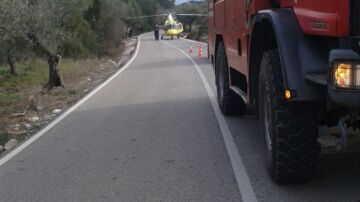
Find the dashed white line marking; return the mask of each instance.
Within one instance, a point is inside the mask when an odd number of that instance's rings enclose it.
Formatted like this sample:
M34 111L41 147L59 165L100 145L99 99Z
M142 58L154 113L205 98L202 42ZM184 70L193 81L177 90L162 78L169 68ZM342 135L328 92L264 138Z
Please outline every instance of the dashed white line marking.
M166 42L169 46L173 47L184 54L192 63L195 67L197 71L200 76L207 93L210 100L218 122L221 132L227 151L238 186L243 202L256 202L257 200L247 173L241 157L234 140L228 125L217 104L217 100L206 78L202 72L200 68L196 63L191 56L190 56L183 50L167 42Z
M21 144L9 153L0 159L0 166L4 165L7 162L14 157L23 150L38 139L64 119L66 117L79 107L103 88L108 84L115 78L127 69L137 56L138 55L141 41L142 34L138 38L138 42L134 53L130 60L120 69L113 75L104 82L97 87L83 98L61 115L57 118L51 123L43 129Z

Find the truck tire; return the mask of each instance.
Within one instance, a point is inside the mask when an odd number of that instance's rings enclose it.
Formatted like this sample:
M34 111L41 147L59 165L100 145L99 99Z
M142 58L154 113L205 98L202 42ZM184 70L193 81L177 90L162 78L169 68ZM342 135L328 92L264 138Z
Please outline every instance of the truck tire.
M225 115L245 114L246 110L246 103L234 92L229 88L229 69L224 44L220 42L217 49L216 54L215 68L216 72L217 95L219 107L222 113Z
M259 83L259 117L261 133L264 135L266 145L267 167L270 175L274 182L279 183L289 183L304 182L312 179L315 175L318 167L320 151L320 146L317 140L318 134L317 126L320 120L319 111L319 107L312 103L307 103L293 102L285 100L281 64L278 50L272 50L264 53L261 63Z

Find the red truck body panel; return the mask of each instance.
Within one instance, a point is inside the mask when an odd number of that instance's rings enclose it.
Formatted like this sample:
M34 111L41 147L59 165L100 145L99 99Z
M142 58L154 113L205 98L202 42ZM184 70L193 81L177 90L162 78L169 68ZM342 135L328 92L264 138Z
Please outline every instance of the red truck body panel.
M249 73L248 64L249 42L252 24L251 19L262 10L271 9L277 9L272 7L270 0L254 0L250 1L242 0L209 0L208 12L209 38L209 52L214 60L216 49L216 37L221 37L225 45L228 62L228 66L240 72L248 78ZM330 37L346 37L349 33L349 9L350 5L349 0L329 0L325 1L317 0L278 0L280 8L288 8L293 10L300 27L303 33L309 35L318 35Z
M301 28L305 34L309 34L316 35L326 36L343 37L348 35L349 29L349 10L350 4L348 0L329 0L325 1L315 0L302 0L297 3L293 0L282 0L281 3L281 7L289 7L293 8Z

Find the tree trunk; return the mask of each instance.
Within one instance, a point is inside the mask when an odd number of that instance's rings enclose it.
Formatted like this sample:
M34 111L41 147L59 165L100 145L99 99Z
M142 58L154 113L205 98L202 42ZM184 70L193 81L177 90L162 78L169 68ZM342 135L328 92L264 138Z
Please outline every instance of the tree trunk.
M47 58L49 66L49 80L47 86L48 90L50 90L55 87L60 87L60 86L64 87L63 83L63 79L59 68L58 66L61 60L61 56L57 55L52 55L54 54L47 53Z
M60 86L64 88L64 85L62 76L60 70L58 66L61 60L61 56L60 55L56 55L40 42L39 37L38 37L34 34L30 33L29 36L30 39L46 54L49 67L49 80L47 85L46 86L49 91L53 88L56 87L60 87Z
M10 67L10 71L12 75L17 75L19 74L18 70L18 66L14 57L9 53L8 52L7 60Z

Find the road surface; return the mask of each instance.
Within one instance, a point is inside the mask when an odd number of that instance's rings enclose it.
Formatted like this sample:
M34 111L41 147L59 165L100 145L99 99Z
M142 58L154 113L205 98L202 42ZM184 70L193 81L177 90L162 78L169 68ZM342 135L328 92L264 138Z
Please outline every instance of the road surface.
M359 153L331 154L323 155L318 176L310 183L294 185L277 185L272 183L265 170L263 150L264 146L263 139L259 134L256 118L250 114L243 117L223 117L214 106L214 75L211 66L206 58L198 58L196 54L198 46L207 47L200 44L183 40L154 41L152 34L145 34L142 38L137 56L125 69L55 125L21 151L13 151L0 165L0 201L164 201L356 201L360 201L360 157ZM188 56L184 53L192 45L196 52Z

